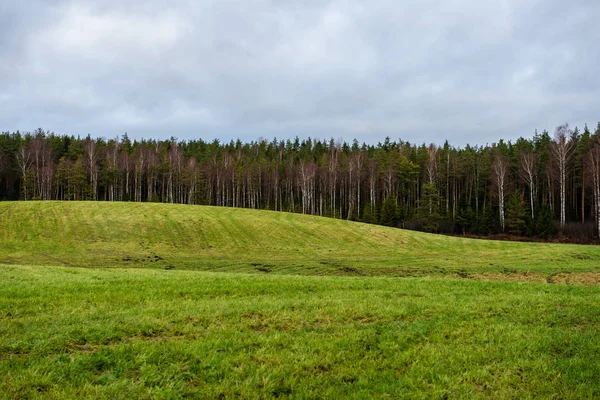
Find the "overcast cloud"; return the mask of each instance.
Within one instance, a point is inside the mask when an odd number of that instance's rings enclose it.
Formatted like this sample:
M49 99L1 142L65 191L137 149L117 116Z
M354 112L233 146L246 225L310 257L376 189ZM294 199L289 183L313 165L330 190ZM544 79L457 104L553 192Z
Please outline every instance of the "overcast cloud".
M446 139L458 146L533 136L534 129L552 129L563 121L581 127L587 122L592 129L600 118L600 57L599 2L595 0L505 0L387 1L249 0L193 1L139 0L119 1L7 0L0 3L0 130L31 130L40 127L60 133L112 137L128 132L134 138L229 139L255 140L259 138L339 138L377 143L385 138L440 144Z

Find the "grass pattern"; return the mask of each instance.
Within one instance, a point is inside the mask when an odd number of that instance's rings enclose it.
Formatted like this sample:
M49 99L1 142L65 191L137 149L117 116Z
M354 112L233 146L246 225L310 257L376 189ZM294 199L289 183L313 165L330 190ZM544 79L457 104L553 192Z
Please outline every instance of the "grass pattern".
M518 273L526 280L544 281L559 274L587 273L589 283L598 283L594 274L600 274L600 246L490 241L436 235L305 215L242 209L144 203L68 202L2 202L0 206L0 264L63 265L90 267L166 268L239 272L272 272L280 274L325 275L402 276L446 276L480 278L512 277Z

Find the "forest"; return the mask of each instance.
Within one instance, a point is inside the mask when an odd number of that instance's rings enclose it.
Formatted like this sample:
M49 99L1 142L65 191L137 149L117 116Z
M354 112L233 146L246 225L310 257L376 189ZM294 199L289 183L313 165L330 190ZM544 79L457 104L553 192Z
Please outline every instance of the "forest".
M0 200L84 200L179 203L264 209L302 213L440 233L486 236L493 235L592 242L600 232L600 122L593 133L588 127L571 129L568 124L558 126L552 133L536 131L531 139L520 138L513 142L501 140L490 145L454 147L446 141L443 145L410 143L402 140L392 141L389 137L376 145L330 139L258 140L243 144L240 140L222 143L218 140L131 140L126 133L120 138L110 139L62 135L39 128L31 132L4 132L0 134Z

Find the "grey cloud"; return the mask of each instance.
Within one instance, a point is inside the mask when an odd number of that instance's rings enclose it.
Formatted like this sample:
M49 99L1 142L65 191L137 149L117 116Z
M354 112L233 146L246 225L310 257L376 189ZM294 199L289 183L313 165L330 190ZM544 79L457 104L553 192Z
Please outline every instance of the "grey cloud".
M467 0L402 2L343 0L294 2L269 0L231 1L65 1L24 1L0 7L0 119L5 124L0 129L30 130L39 126L63 133L112 137L127 131L132 137L159 137L241 139L304 137L357 139L375 144L388 136L418 142L482 143L531 135L535 129L550 129L567 120L573 125L594 124L600 89L594 70L600 61L597 46L600 34L593 24L600 15L600 6L591 1L553 1L515 0L499 2Z

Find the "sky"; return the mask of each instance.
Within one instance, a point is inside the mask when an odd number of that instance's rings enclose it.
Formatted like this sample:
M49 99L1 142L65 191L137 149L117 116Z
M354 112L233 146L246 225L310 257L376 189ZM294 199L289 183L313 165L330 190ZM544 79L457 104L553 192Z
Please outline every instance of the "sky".
M112 138L127 132L131 138L229 140L306 138L354 140L375 144L388 137L417 143L483 144L532 136L535 129L552 132L559 124L594 128L600 119L600 28L600 3L596 0L404 0L338 1L302 0L188 0L4 0L0 2L0 131L31 131L39 127L62 134Z

